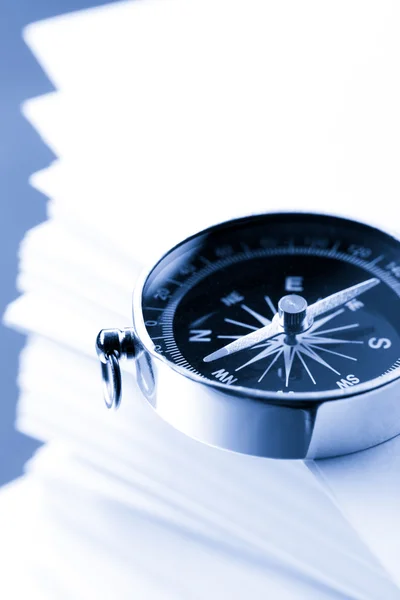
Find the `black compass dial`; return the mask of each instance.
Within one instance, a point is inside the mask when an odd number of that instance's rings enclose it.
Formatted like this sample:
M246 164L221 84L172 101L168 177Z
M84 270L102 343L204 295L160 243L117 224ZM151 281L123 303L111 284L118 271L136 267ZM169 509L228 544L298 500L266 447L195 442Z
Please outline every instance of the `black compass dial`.
M193 237L176 247L159 262L147 278L143 291L143 312L145 327L153 345L149 347L188 375L195 374L228 386L239 386L271 393L302 393L352 389L363 383L392 378L394 373L400 373L400 244L396 239L376 229L347 220L328 216L300 214L271 214L228 222ZM287 328L284 300L280 317L278 307L283 297L295 295L306 308L294 329ZM249 335L259 331L257 341ZM325 299L333 294L334 298L329 303Z

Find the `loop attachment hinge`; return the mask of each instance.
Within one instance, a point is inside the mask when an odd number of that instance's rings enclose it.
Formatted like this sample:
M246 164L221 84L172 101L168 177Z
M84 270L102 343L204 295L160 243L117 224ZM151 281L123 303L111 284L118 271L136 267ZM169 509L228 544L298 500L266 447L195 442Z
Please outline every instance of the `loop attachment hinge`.
M120 404L121 400L122 385L121 380L121 372L119 362L121 358L134 359L138 351L138 343L133 328L125 328L124 330L114 329L104 329L99 332L96 341L96 350L101 362L101 369L102 373L104 398L107 408L118 408Z

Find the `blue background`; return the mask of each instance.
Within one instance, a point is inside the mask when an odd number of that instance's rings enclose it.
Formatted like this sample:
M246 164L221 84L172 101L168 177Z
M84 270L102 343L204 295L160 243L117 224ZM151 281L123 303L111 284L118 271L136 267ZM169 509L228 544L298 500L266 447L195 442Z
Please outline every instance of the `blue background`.
M15 285L18 265L18 246L26 231L45 219L46 198L28 185L28 178L30 174L48 165L54 157L20 113L20 105L25 99L44 94L54 89L22 39L22 29L29 23L72 11L109 3L100 1L68 0L2 0L0 4L0 200L1 214L0 253L0 313L4 313L6 305L18 295ZM37 442L15 431L14 426L18 390L16 384L19 354L24 344L24 337L0 325L0 376L1 392L0 425L0 486L22 474L24 464L38 446Z

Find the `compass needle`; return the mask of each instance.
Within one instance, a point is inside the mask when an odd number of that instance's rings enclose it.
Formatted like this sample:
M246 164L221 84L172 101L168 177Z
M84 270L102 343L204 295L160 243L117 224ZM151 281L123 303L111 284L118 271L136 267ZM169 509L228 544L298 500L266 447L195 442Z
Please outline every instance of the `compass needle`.
M375 277L344 289L318 301L309 307L309 314L314 317L329 311L348 302L371 289L380 283L380 280Z
M337 441L330 445L327 438L324 455L341 450L341 431L349 429L347 402L373 391L381 398L379 391L400 378L400 245L398 240L377 229L354 221L326 215L301 213L273 213L251 216L225 222L193 235L170 250L152 267L135 292L135 334L139 340L133 351L128 343L133 337L120 332L113 337L115 348L106 347L100 351L105 388L118 393L120 376L118 362L125 352L137 357L139 383L152 405L181 429L200 439L208 432L210 444L257 453L277 455L298 456L310 449L318 454L325 439L322 435L315 444L311 444L331 410L341 412L328 436ZM382 428L392 436L400 433L400 403L392 402L398 412L398 427L392 425L395 419L381 418L382 401L369 403L375 416L367 430L376 429L376 439L382 440ZM276 414L286 432L260 436L260 430L273 431L269 421ZM353 428L350 446L357 450L357 439L364 439L360 432L361 416ZM178 397L170 401L170 391L175 385ZM165 382L172 383L165 392Z

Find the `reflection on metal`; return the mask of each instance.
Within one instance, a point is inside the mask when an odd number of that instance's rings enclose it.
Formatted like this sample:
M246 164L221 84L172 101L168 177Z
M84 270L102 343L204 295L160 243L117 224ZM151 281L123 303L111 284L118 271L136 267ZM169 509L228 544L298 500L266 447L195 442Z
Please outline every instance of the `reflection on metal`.
M96 350L101 362L101 369L103 381L103 388L104 398L107 408L118 408L121 400L121 373L119 363L120 358L134 358L137 353L137 346L138 346L134 332L132 328L126 328L122 331L118 329L105 329L100 331L97 337L96 344Z

